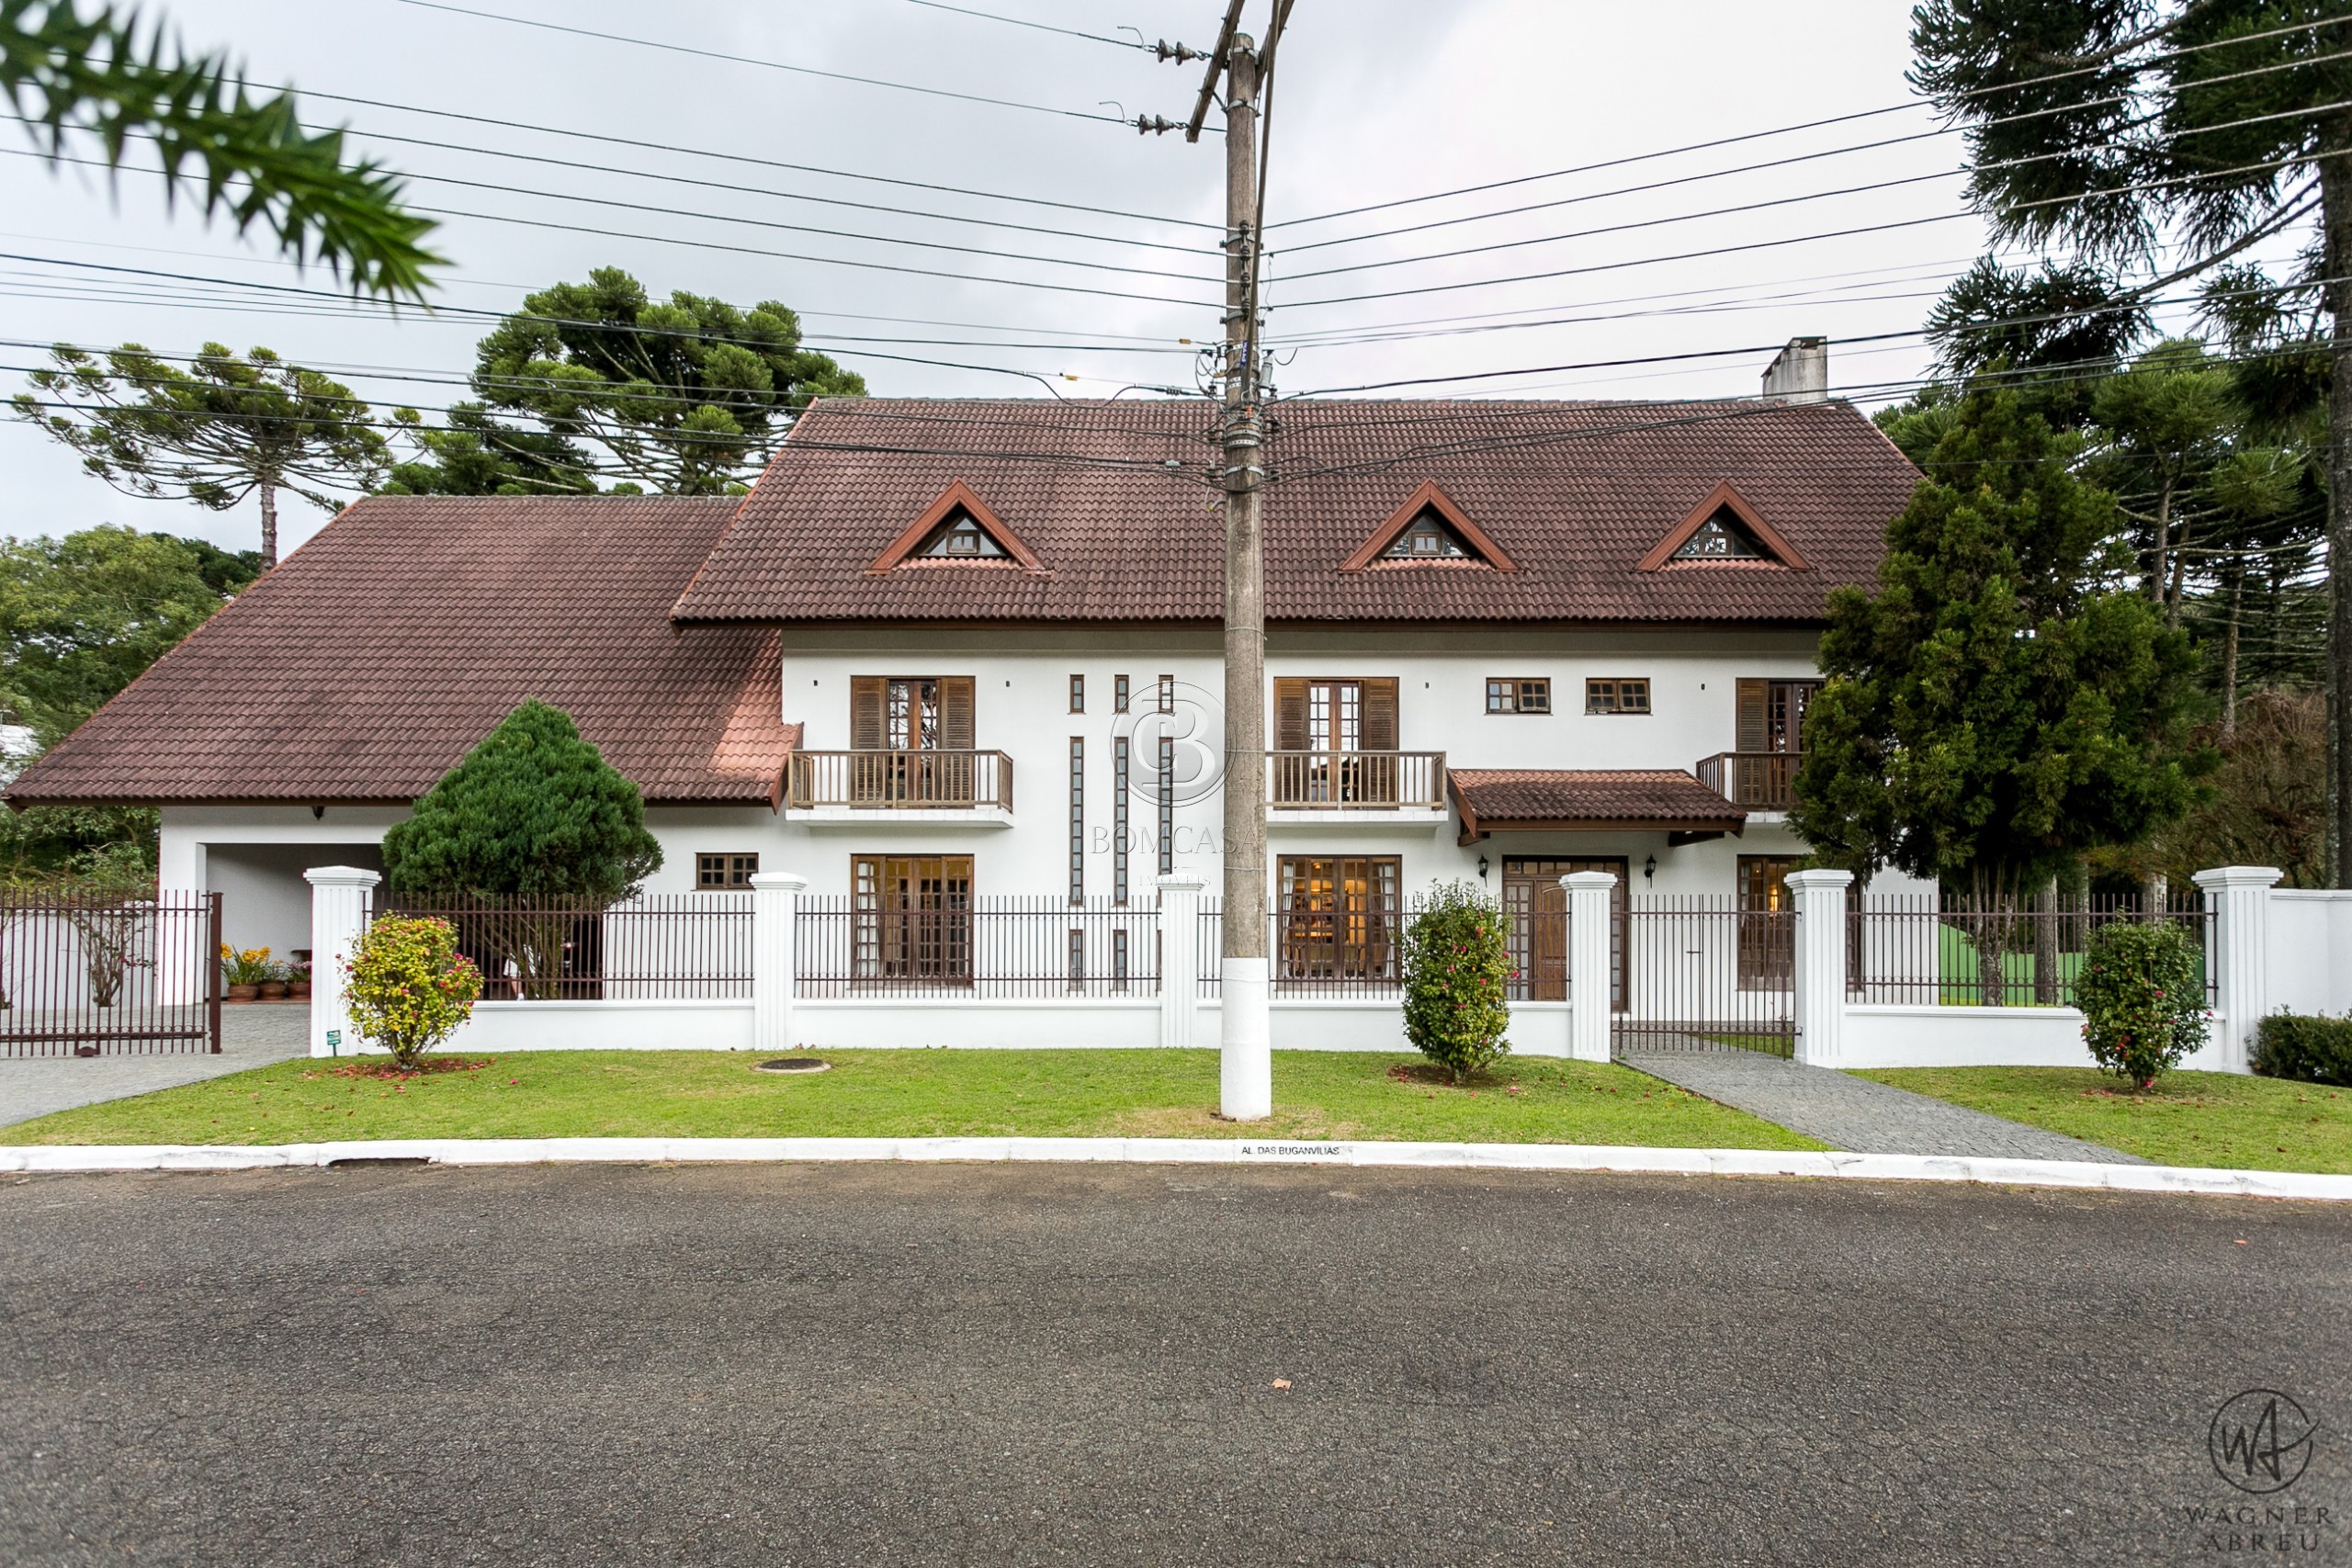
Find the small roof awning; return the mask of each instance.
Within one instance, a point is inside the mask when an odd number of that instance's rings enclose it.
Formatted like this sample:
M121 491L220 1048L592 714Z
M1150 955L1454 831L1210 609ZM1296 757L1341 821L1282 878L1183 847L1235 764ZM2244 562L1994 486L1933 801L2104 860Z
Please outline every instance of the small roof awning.
M1743 832L1747 813L1689 773L1662 770L1448 770L1449 789L1462 824L1461 842L1467 844L1494 833L1635 831L1712 837Z

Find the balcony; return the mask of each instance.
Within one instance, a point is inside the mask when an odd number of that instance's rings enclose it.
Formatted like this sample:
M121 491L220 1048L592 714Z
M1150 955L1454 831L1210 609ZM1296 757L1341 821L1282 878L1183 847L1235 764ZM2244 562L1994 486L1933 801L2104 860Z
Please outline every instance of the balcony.
M1762 752L1731 751L1701 760L1694 768L1699 781L1737 806L1753 811L1785 812L1793 805L1793 779L1804 761L1804 752Z
M1287 821L1326 823L1442 817L1446 809L1446 760L1443 752L1284 750L1268 753L1267 805L1270 812Z
M906 750L797 751L791 756L784 804L787 814L808 822L865 823L878 820L967 825L1010 825L1012 807L1012 762L1000 750Z

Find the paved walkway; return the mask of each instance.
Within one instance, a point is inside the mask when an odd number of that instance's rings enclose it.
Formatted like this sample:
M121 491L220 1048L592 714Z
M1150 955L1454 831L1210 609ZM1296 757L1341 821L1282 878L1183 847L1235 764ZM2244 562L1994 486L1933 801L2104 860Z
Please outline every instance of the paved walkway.
M2138 1156L1962 1107L1849 1074L1743 1050L1633 1054L1622 1059L1632 1067L1841 1149L1851 1152L2016 1157L2133 1164L2147 1163Z
M176 1051L149 1055L108 1055L92 1058L72 1057L0 1058L0 1126L61 1111L197 1082L303 1055L307 1047L308 1004L254 1003L226 1007L223 1013L222 1052Z

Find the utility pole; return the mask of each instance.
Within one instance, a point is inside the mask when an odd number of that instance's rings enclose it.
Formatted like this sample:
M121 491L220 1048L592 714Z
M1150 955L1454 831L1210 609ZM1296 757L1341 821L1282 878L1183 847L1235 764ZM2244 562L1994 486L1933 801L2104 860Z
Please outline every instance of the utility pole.
M1262 504L1264 481L1257 297L1260 194L1258 130L1261 60L1253 39L1237 30L1244 0L1232 0L1186 135L1194 141L1221 76L1226 89L1227 187L1227 291L1219 442L1226 533L1224 657L1224 734L1220 1111L1231 1121L1263 1120L1272 1111L1265 803L1266 762ZM1288 5L1277 0L1275 38Z

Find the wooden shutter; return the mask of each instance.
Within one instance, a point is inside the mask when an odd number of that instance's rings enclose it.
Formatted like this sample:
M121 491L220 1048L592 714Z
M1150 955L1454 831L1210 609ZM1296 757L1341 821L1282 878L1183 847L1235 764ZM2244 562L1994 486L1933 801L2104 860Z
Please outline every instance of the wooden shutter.
M1387 752L1398 750L1398 682L1396 678L1365 679L1362 683L1362 750L1370 752Z
M1770 683L1767 680L1742 678L1736 683L1736 728L1735 751L1760 753L1769 750L1769 707Z
M971 677L941 677L938 683L940 705L941 750L953 751L967 751L975 749L975 680Z
M888 682L886 677L853 676L851 682L851 748L859 750L878 750L886 748L888 728Z
M1275 750L1304 751L1307 746L1307 694L1308 682L1303 678L1277 678L1274 682L1276 719Z

